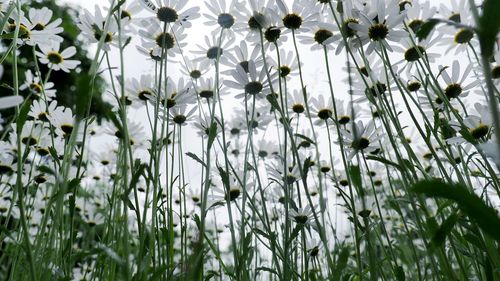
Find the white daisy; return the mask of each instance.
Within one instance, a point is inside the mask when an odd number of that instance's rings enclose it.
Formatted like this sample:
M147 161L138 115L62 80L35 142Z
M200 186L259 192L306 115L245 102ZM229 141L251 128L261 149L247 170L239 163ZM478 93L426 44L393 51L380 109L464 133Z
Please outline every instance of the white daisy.
M76 24L80 30L82 35L88 40L92 43L99 43L103 35L104 36L102 48L106 51L110 51L110 45L117 46L118 38L118 27L117 23L113 17L111 17L108 26L107 30L104 30L106 25L106 18L102 14L101 10L98 5L95 5L95 11L93 16L86 8L79 16L80 23ZM122 38L124 43L126 38Z
M188 0L156 0L154 4L152 0L140 0L141 4L149 11L155 14L157 20L164 23L168 23L178 25L187 28L191 27L191 21L199 17L200 16L199 12L200 8L198 7L193 7L185 9Z
M378 141L380 138L377 134L375 130L375 124L373 120L370 120L366 126L365 126L361 120L358 120L358 122L352 124L351 130L340 129L342 136L344 145L346 149L349 153L346 160L350 161L359 151L370 152L374 151L378 149Z
M49 99L55 98L56 94L56 89L54 89L54 83L50 82L43 84L43 81L41 81L40 77L33 75L33 74L30 69L25 72L25 82L21 85L19 89L23 91L24 90L28 90L33 94L36 96L42 96L43 92Z
M39 45L41 52L36 51L36 55L39 57L39 61L44 64L47 64L49 68L56 71L61 70L68 73L73 69L75 69L81 62L77 60L67 60L76 54L76 48L73 46L67 48L61 52L59 52L60 48L60 44L56 44L51 46Z
M448 69L443 70L444 66L440 66L442 80L447 84L443 88L443 92L445 96L450 100L454 98L463 97L467 96L470 90L482 82L479 80L475 80L467 84L464 83L470 74L473 67L473 64L468 64L460 77L461 72L460 68L460 64L458 60L454 60L452 64L451 77L448 73Z
M241 92L234 97L236 98L244 98L248 99L255 95L258 98L262 98L266 95L271 93L267 76L267 71L265 68L261 68L260 72L257 71L255 64L251 59L248 64L248 74L241 65L237 65L235 70L233 70L231 74L232 74L234 81L230 80L225 80L224 84L229 87L240 91ZM276 73L270 76L272 83L275 83L276 77Z
M360 11L360 23L349 23L349 27L354 30L357 31L358 39L353 41L353 46L358 47L368 44L366 51L368 55L372 53L374 49L380 50L380 43L382 43L387 50L392 51L391 47L387 41L398 42L404 37L408 36L407 32L398 28L402 23L405 16L405 12L400 12L399 5L397 4L398 0L392 0L386 3L384 0L376 0L370 11L366 14Z

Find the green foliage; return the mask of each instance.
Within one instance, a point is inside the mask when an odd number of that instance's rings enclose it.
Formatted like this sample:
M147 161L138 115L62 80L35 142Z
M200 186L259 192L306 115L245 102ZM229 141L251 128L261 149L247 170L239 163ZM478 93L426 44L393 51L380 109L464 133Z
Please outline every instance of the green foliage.
M49 80L54 83L54 87L57 91L57 98L58 104L67 107L72 108L80 118L88 108L76 105L86 105L90 97L91 92L93 91L92 102L90 108L90 114L96 115L99 122L105 117L105 113L111 109L110 105L102 100L102 94L106 88L106 83L102 77L97 76L92 85L92 76L89 72L92 62L89 58L88 50L82 41L78 38L80 31L74 22L78 17L80 9L71 7L67 5L59 5L53 0L36 1L29 2L29 7L38 8L46 7L53 11L53 15L52 19L61 18L62 22L61 26L65 29L60 35L64 40L61 45L61 49L73 46L77 49L77 53L72 59L82 61L77 70L69 73L62 71L52 71ZM36 71L34 60L33 47L25 45L19 48L18 65L18 71L20 84L22 84L25 78L25 72L30 69L34 75ZM12 84L13 79L12 60L12 56L8 56L3 63L4 69L4 73L2 79L2 96L13 94ZM41 75L45 78L49 70L47 66L43 64L39 64ZM2 115L8 119L12 118L13 114L13 110L2 111ZM7 46L11 43L11 39L2 39L2 44ZM29 89L20 92L25 98L29 97Z
M476 195L468 190L465 186L458 184L445 183L439 180L428 180L424 181L421 181L414 185L411 190L416 193L425 195L431 198L443 198L451 200L455 202L462 212L469 216L472 220L476 222L479 227L497 241L500 241L500 220L495 209L487 205ZM443 232L449 232L448 228L452 225L453 220L446 222Z

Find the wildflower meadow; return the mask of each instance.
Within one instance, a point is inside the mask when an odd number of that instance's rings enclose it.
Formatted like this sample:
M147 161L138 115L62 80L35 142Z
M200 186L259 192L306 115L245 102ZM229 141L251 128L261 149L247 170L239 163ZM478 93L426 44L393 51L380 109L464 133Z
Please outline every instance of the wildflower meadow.
M173 280L296 281L336 280L500 281L500 0L102 0L91 9L81 7L85 0L0 0L0 280L58 281L87 280L169 281Z

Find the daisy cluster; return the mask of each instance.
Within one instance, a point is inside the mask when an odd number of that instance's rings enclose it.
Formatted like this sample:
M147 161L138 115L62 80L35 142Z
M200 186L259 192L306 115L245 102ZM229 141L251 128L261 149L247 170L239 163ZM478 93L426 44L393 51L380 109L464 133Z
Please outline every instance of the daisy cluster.
M483 65L470 1L453 0L447 5L436 6L432 1L368 0L255 0L243 1L134 0L110 1L105 6L81 11L75 23L84 42L97 49L93 67L94 75L109 75L108 99L113 108L100 124L94 116L87 116L88 104L65 107L56 102L57 93L50 73L82 71L73 46L62 49L64 26L48 8L14 7L16 2L0 1L2 33L10 45L1 50L2 54L15 56L18 48L32 48L34 67L25 73L25 81L17 81L17 91L28 96L0 98L0 110L19 104L15 120L0 120L0 221L7 234L0 234L6 250L0 253L0 277L25 278L17 267L31 265L29 277L38 280L202 280L198 274L223 280L336 280L381 279L399 280L404 269L409 280L429 280L437 273L463 270L454 279L473 279L480 275L475 259L457 257L457 249L445 248L437 256L427 254L436 226L436 217L461 214L416 197L408 189L420 179L435 179L467 185L486 205L498 209L500 155L494 113L500 111L500 45L487 68ZM124 70L138 63L148 63L153 71L135 77L127 76ZM457 229L484 244L476 226L467 220ZM144 59L139 62L127 60L124 51L137 50ZM431 19L439 21L426 35L421 31ZM458 249L471 257L478 250L469 245ZM26 252L27 258L9 260L16 252ZM110 56L120 56L120 66L110 64ZM201 39L193 35L200 29L207 30ZM50 72L41 74L40 64L46 65ZM303 75L311 67L317 77ZM344 272L335 272L338 264L345 264ZM491 79L493 90L490 96L486 85ZM394 268L394 274L380 271L384 268ZM446 262L434 264L438 256Z

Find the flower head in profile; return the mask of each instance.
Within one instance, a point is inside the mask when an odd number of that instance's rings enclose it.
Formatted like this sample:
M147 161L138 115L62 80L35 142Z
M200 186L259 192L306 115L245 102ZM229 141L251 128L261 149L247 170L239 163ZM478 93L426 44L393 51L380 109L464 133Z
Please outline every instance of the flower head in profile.
M39 61L44 64L47 64L49 68L56 71L61 70L68 73L73 69L75 69L81 62L77 60L72 60L68 59L76 54L76 48L73 46L67 48L60 52L60 44L56 44L51 46L39 45L40 50L41 52L36 51L36 55L39 57Z

